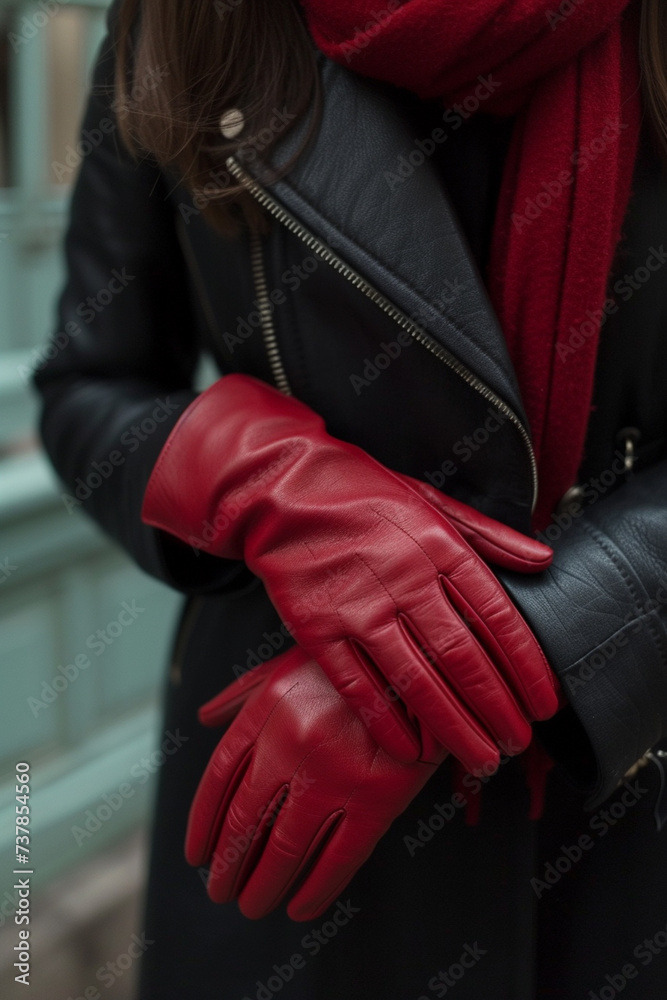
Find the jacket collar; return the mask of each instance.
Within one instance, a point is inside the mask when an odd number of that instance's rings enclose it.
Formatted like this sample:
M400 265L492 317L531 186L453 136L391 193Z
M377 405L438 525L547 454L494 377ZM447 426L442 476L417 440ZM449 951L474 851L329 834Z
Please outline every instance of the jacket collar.
M435 164L426 156L407 178L396 183L396 163L417 148L414 122L419 120L419 100L400 88L364 77L316 52L322 82L323 108L320 127L287 175L276 181L270 169L284 167L300 147L308 131L308 113L275 144L269 159L246 156L241 148L236 157L246 170L270 195L312 233L412 319L514 410L525 426L526 419L516 379L497 316Z

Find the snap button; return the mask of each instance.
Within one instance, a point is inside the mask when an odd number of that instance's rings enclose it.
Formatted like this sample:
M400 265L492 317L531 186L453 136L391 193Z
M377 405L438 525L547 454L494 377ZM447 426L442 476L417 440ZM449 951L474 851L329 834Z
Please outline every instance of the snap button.
M617 442L624 451L624 470L626 475L632 472L636 459L636 448L641 437L641 433L637 427L625 427L618 432L617 437Z
M561 515L565 514L576 515L581 507L584 494L584 487L580 485L574 485L568 489L559 502L555 511L556 515Z
M233 139L242 131L245 126L245 121L244 116L241 110L237 108L232 108L225 111L221 117L220 122L220 130L225 138Z

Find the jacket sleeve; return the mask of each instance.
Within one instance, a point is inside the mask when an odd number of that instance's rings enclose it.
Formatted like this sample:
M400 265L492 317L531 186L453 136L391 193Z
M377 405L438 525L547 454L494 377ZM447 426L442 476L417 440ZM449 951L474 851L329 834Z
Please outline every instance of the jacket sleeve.
M190 594L223 590L248 573L243 563L196 553L190 546L141 522L140 509L148 477L172 427L196 396L192 382L200 352L184 261L177 236L174 209L166 199L167 182L154 160L133 160L118 133L113 94L115 28L121 0L114 0L106 14L106 34L98 50L80 132L80 161L72 194L63 246L66 277L56 305L56 326L31 374L33 386L41 396L40 434L47 452L67 491L62 497L67 510L83 509L148 573L181 592Z
M553 565L538 577L531 578L503 571L498 575L539 640L569 699L569 705L553 719L535 726L550 751L588 792L588 808L594 808L612 793L627 771L643 754L667 736L667 460L637 474L610 495L581 510L554 545Z

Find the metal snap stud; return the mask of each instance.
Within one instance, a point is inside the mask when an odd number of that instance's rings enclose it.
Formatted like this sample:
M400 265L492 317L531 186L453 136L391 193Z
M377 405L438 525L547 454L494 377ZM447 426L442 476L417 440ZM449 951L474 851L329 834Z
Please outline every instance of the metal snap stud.
M584 496L584 487L581 485L574 485L568 489L561 499L555 511L556 515L569 514L576 517L579 514L582 504Z
M617 442L624 450L624 467L626 475L632 472L636 459L636 448L641 437L639 429L635 427L625 427L620 430L617 435Z
M245 121L244 116L241 110L237 108L232 108L225 111L221 117L220 122L220 129L224 137L229 139L233 139L242 131L245 126Z

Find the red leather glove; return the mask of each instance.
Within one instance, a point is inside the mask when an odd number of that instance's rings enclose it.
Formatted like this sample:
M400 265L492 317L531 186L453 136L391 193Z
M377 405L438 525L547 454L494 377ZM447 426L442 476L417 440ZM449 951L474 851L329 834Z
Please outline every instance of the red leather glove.
M446 754L432 742L427 759L410 765L398 762L376 746L367 729L339 695L315 662L297 646L235 682L200 710L199 717L206 725L221 725L241 709L237 717L220 741L203 775L191 806L186 837L186 858L191 865L209 865L208 894L217 903L238 898L241 911L249 918L261 918L289 898L288 915L295 920L311 920L326 910L373 851L379 839L420 790Z
M265 584L271 601L299 644L313 657L369 728L376 742L396 758L407 762L419 759L424 727L470 770L499 761L498 743L508 753L524 750L531 738L530 722L552 716L558 708L554 677L532 632L483 558L517 571L534 572L549 566L551 549L456 502L442 498L424 484L388 470L360 448L329 436L321 417L304 404L251 377L226 375L200 394L172 429L148 483L141 519L217 556L242 559Z

